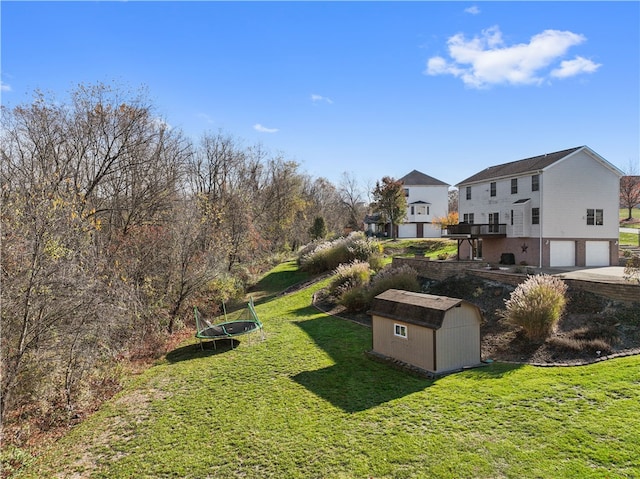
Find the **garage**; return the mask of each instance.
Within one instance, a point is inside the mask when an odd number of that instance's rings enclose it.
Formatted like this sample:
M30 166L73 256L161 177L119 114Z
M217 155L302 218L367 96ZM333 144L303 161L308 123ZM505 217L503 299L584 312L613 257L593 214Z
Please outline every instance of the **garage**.
M550 243L550 267L571 267L575 266L575 241L564 241L552 240Z
M398 238L417 238L417 229L415 223L406 223L398 225Z
M610 266L610 246L608 241L586 241L586 266Z

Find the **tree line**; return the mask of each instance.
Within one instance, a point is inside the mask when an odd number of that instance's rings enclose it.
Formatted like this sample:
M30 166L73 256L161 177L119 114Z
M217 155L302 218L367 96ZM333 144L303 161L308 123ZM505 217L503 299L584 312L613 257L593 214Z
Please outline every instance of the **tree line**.
M38 91L31 102L12 108L2 108L1 182L1 353L0 416L4 421L34 416L52 426L86 407L117 380L117 364L121 359L152 354L165 337L181 326L194 303L212 306L243 294L246 285L265 266L318 235L318 224L321 217L321 234L341 234L345 228L359 229L365 209L356 179L345 172L340 185L301 173L299 164L256 145L245 146L241 140L223 132L206 132L195 142L162 120L143 89L131 92L120 87L98 84L77 86L64 104Z

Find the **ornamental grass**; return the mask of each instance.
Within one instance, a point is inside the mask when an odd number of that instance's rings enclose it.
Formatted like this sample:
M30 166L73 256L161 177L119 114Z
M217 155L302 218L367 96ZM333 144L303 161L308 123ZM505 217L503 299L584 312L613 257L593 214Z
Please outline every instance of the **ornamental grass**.
M541 340L547 337L556 327L565 309L567 285L560 278L543 274L531 276L514 290L509 299L505 301L505 310L498 312L507 322L522 327L527 337L533 340Z

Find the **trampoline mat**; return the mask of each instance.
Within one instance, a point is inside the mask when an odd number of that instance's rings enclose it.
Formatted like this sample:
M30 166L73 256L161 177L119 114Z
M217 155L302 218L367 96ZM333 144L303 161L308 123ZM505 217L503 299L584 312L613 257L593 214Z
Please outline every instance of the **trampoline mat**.
M259 327L257 323L252 321L235 321L211 326L201 331L198 335L199 337L216 338L222 338L244 334L255 330Z

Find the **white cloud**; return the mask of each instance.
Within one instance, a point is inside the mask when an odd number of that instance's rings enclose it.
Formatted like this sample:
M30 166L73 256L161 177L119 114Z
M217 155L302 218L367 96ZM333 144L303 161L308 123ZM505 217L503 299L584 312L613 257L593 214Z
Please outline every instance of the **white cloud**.
M325 102L331 104L333 104L333 100L330 99L330 98L315 94L312 94L311 97L312 102L316 103L319 102Z
M583 73L593 73L597 71L602 64L597 64L592 61L576 55L576 59L571 60L561 61L560 67L551 71L551 76L558 78L565 78L577 75Z
M212 117L209 115L205 113L199 113L195 116L208 124L213 124L215 123Z
M450 62L441 56L435 56L429 59L424 74L435 75L449 74L462 79L467 86L481 88L496 84L511 84L516 85L539 84L544 81L550 67L566 54L569 49L584 42L586 38L582 35L568 31L546 30L531 37L529 43L522 43L509 46L505 44L500 29L496 26L483 30L481 35L467 40L462 32L449 38L447 42ZM592 73L600 66L578 56L576 60L561 63L560 67L549 74L557 78L564 78L586 72Z
M475 5L465 9L464 12L467 13L474 15L478 15L480 12L480 10L478 6Z
M278 129L272 128L268 128L260 124L256 124L252 127L257 131L267 133L275 133L279 131Z
M0 81L0 91L5 92L13 91L10 85Z

